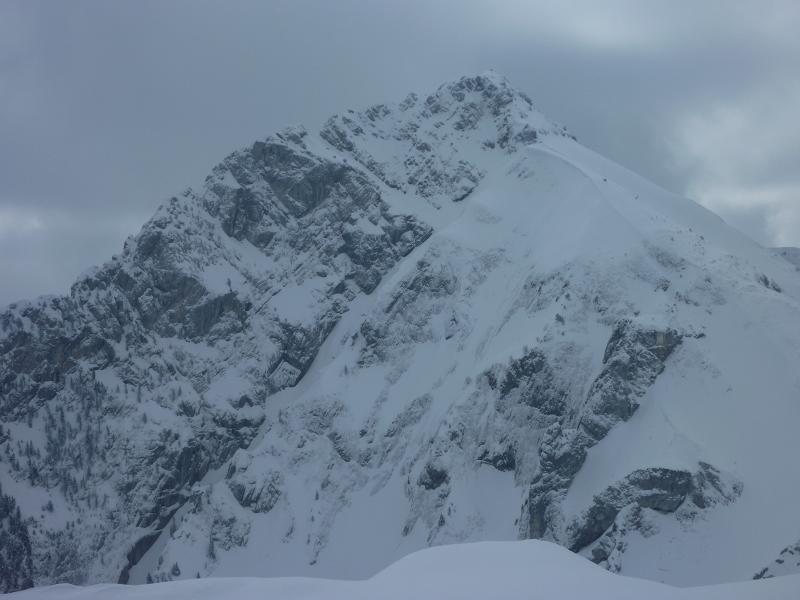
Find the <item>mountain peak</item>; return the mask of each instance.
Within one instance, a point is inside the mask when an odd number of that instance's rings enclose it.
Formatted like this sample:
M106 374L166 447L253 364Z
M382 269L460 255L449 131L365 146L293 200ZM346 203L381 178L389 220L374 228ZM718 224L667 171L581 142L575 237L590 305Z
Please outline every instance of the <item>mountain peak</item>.
M526 94L514 86L507 77L493 70L489 70L476 74L462 76L453 81L444 83L439 86L439 90L445 89L462 101L464 94L471 92L478 92L487 97L498 96L505 99L509 97L521 97L528 105L532 106L532 102Z
M378 104L361 111L352 110L330 118L319 133L322 139L338 152L351 158L376 176L389 188L416 195L436 205L465 198L485 174L487 164L493 162L492 155L507 155L546 136L570 137L565 128L550 121L535 109L528 97L512 88L505 78L494 73L466 76L452 82L443 84L430 94L422 95L411 93L401 102L393 104Z
M436 90L428 94L411 93L401 102L394 104L379 104L362 111L348 111L346 115L331 119L354 119L372 124L377 120L395 120L399 123L408 126L409 121L415 122L418 127L428 120L433 121L435 127L449 126L460 131L475 129L485 120L495 121L497 125L517 125L544 133L551 132L566 133L565 129L550 121L534 108L530 98L511 84L507 78L493 71L488 71L475 75L466 75L452 81L441 84Z

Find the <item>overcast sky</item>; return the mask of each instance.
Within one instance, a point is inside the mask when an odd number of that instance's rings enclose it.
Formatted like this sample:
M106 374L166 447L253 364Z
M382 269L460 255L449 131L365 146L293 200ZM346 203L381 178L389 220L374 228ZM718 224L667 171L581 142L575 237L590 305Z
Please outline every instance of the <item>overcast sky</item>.
M539 110L568 127L581 142L666 187L700 201L763 244L800 246L800 1L613 1L415 0L127 1L70 1L0 0L0 304L43 293L63 293L79 272L119 251L126 236L136 232L163 199L203 180L210 168L230 151L287 124L317 125L334 112L402 98L409 90L426 91L456 77L495 68L532 97Z

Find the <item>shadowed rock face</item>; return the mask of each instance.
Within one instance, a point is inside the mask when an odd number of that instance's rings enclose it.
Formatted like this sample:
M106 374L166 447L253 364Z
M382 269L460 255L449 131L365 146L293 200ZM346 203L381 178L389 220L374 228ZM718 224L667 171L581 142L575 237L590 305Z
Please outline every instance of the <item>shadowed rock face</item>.
M571 550L586 554L590 559L617 573L623 564L628 535L635 532L645 536L652 535L655 528L651 522L653 513L672 514L681 522L691 521L702 510L718 504L729 504L738 498L742 490L742 484L729 475L723 474L707 463L700 462L695 472L654 467L635 471L594 497L591 505L567 527Z
M276 470L270 473L262 480L247 480L242 474L247 468L243 469L241 474L237 469L236 462L231 462L226 476L227 484L233 495L242 507L247 508L256 513L267 513L276 505L282 494L283 476Z
M513 398L513 402L521 402L528 406L538 409L543 415L562 416L566 408L566 394L554 383L554 372L547 362L546 356L541 352L534 350L519 359L512 362L499 384L498 390L501 398ZM497 384L490 378L489 385L494 388Z
M691 473L661 468L654 468L635 471L629 475L622 481L594 498L594 502L585 513L580 524L575 524L572 528L573 532L570 547L573 551L578 551L598 539L614 522L620 511L631 504L665 513L674 512L686 499L693 490Z
M428 490L433 490L438 488L450 479L446 470L427 464L420 476L418 482L419 485Z
M604 369L593 384L586 404L590 409L580 422L579 427L592 439L602 439L616 422L628 420L638 407L638 400L664 369L665 362L682 340L681 336L674 330L644 330L635 326L629 321L623 321L617 324L605 350L603 359Z
M548 427L539 450L540 467L531 487L528 501L529 535L535 538L548 538L556 535L554 529L560 519L558 504L585 460L588 449L597 443L619 422L628 420L639 406L638 402L665 367L665 362L682 340L682 336L673 330L661 331L641 328L627 320L617 323L604 351L602 370L592 384L581 409L577 424L573 425L568 419L561 419Z

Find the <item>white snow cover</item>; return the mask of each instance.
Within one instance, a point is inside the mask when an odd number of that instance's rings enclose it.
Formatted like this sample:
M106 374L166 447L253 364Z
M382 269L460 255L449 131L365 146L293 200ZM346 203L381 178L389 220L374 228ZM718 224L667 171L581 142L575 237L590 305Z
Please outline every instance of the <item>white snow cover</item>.
M676 600L796 600L800 594L800 575L740 583L692 588L677 588L653 582L611 574L557 545L539 541L489 542L443 546L425 550L409 555L367 580L352 581L305 578L211 578L131 586L97 585L83 588L66 585L59 585L11 594L9 598L16 600L323 600Z

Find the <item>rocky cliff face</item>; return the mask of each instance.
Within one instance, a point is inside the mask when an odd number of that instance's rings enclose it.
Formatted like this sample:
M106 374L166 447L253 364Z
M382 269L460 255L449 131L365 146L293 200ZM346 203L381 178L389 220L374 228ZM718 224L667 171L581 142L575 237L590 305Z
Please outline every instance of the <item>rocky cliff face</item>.
M693 203L671 196L583 148L498 75L486 74L443 85L435 93L332 117L318 134L290 128L228 156L197 189L168 200L116 258L78 279L68 297L48 297L8 307L0 316L0 469L4 493L21 507L21 517L0 531L0 552L28 543L35 583L156 580L221 574L367 576L399 556L427 545L481 539L532 537L554 540L613 570L660 578L643 560L671 569L676 582L750 575L791 541L779 539L780 525L768 526L739 565L724 561L725 520L765 508L757 464L766 458L720 433L720 422L729 419L728 430L785 442L789 433L760 421L765 414L791 418L797 382L786 362L800 358L800 281L793 267L748 241ZM666 537L690 548L699 535L720 544L718 555L704 556L701 575L662 552ZM743 364L771 407L759 412ZM789 519L789 504L770 518ZM5 590L24 585L5 576Z

